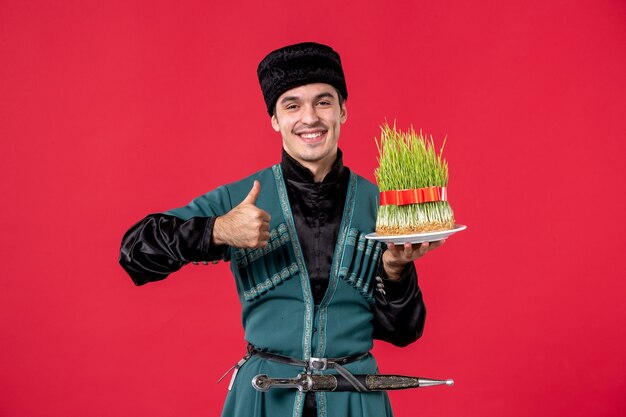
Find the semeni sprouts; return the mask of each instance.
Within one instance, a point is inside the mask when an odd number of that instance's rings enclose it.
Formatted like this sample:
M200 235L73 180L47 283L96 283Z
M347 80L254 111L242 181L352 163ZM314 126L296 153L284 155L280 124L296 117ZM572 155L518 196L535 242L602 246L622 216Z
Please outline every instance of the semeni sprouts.
M423 136L421 131L417 132L411 127L409 131L403 132L397 129L395 124L391 127L385 122L381 127L381 138L376 140L379 153L379 168L375 170L375 176L381 193L386 191L420 189L431 187L447 187L448 181L448 169L447 162L442 158L442 154L445 141L438 153L435 149L432 136L427 139ZM454 227L454 218L452 209L447 201L434 201L421 203L400 205L392 204L384 204L379 207L376 230L377 235L399 235L421 233L451 229Z

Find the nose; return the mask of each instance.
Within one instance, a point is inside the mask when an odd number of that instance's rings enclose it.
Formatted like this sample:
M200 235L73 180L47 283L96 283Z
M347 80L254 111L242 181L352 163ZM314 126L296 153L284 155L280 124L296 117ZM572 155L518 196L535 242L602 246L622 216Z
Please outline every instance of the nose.
M315 106L311 105L307 105L303 107L302 122L308 125L311 125L316 123L320 120L317 114Z

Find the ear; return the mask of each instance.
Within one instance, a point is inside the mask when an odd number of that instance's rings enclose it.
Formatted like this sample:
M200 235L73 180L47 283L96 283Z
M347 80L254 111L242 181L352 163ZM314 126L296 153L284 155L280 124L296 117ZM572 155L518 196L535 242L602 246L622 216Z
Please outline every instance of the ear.
M280 129L275 113L271 118L271 124L273 128L277 133L278 131L279 133Z
M344 102L341 106L340 119L340 123L343 124L346 122L347 118L347 110L345 100Z

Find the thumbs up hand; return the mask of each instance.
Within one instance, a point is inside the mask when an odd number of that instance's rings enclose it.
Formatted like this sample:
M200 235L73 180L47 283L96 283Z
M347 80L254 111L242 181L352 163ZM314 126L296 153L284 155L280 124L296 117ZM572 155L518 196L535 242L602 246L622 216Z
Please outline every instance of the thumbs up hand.
M239 248L261 248L267 245L269 238L269 224L271 217L268 213L263 210L256 207L256 201L261 191L260 183L255 180L251 190L244 200L225 215L217 217L214 224L211 243L218 245L223 244Z

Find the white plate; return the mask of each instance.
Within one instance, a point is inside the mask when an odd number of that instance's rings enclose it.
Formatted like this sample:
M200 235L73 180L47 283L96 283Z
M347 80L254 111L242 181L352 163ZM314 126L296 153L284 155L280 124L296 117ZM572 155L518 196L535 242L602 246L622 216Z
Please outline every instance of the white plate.
M425 242L432 242L442 240L447 238L451 235L460 231L465 230L468 226L456 224L454 229L445 230L441 231L424 233L404 235L379 236L375 233L371 233L364 236L368 239L372 239L386 243L392 243L397 245L401 245L405 243L410 243L415 244Z

